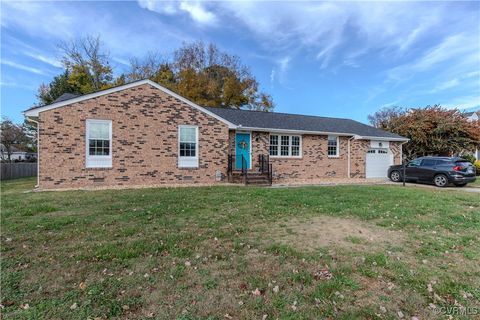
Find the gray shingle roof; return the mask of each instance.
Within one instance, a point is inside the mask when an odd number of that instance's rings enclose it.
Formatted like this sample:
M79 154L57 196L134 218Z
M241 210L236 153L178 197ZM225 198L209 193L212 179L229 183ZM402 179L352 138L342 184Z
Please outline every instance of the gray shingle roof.
M207 107L204 108L231 122L236 125L251 128L273 129L282 130L297 130L315 132L322 132L357 135L367 137L391 138L396 139L405 139L404 137L349 119L324 117L293 114L271 112L253 111L223 108L218 108Z
M65 101L68 100L73 99L80 96L80 95L69 93L64 93L56 99L50 104L52 104ZM47 106L45 105L35 105L26 110L27 111L36 109L41 108Z
M63 94L53 101L52 103L55 103L72 99L77 97L80 95L69 93L63 93Z

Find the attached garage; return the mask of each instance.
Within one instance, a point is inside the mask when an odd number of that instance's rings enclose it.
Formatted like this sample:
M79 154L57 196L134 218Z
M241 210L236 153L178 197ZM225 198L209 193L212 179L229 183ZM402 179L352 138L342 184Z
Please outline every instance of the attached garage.
M394 158L392 153L389 149L389 143L385 142L371 141L370 149L367 150L366 159L366 178L387 178L388 167L394 164Z

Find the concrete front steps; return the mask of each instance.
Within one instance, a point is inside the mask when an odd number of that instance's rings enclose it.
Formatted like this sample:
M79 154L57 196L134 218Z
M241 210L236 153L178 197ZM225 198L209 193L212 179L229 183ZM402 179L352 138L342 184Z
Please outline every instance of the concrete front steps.
M268 173L257 172L253 171L247 171L247 172L246 176L241 173L243 172L239 171L233 171L230 175L229 182L234 183L240 183L248 185L263 186L271 186L271 183L270 178Z

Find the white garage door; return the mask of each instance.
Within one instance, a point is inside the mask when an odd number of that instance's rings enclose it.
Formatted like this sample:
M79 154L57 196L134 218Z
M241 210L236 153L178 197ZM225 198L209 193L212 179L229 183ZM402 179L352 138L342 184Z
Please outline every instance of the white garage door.
M366 178L386 178L387 176L389 166L393 164L393 154L388 151L388 149L368 149L366 157Z

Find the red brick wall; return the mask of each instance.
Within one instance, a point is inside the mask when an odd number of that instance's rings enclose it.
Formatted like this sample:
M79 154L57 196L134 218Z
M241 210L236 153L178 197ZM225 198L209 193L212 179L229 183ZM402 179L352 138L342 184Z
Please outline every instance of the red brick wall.
M348 178L348 137L340 137L340 144L339 157L327 157L327 135L302 135L302 158L274 157L270 158L275 176L275 182L280 182L318 180L329 178ZM365 178L365 167L366 153L370 145L370 140L351 140L351 178ZM255 167L258 163L258 154L268 155L269 133L263 132L252 132L252 166ZM390 142L390 147L391 151L394 155L394 163L399 163L400 159L400 144L396 142ZM234 153L234 142L230 144L230 153ZM230 136L231 142L234 138L234 131L230 131Z
M227 168L228 136L228 126L218 120L149 85L143 85L59 108L41 112L39 118L40 126L39 173L40 189L61 188L74 188L95 186L148 185L194 183L215 183L215 170L220 170L225 176ZM98 169L86 169L85 164L85 129L86 119L101 119L112 120L112 168ZM197 125L199 129L199 169L181 169L177 168L178 128L179 124Z
M394 164L398 165L402 163L402 158L401 160L402 154L401 150L402 146L400 142L390 142L390 151L393 153L394 157Z
M276 182L281 182L305 180L316 180L335 177L346 178L348 170L347 165L348 161L347 148L347 138L340 136L340 144L339 157L332 158L327 156L327 136L317 135L302 135L302 158L276 157L270 158L272 164ZM269 137L269 133L261 132L253 132L252 137L252 159L254 159L254 164L257 162L258 154L268 154Z

